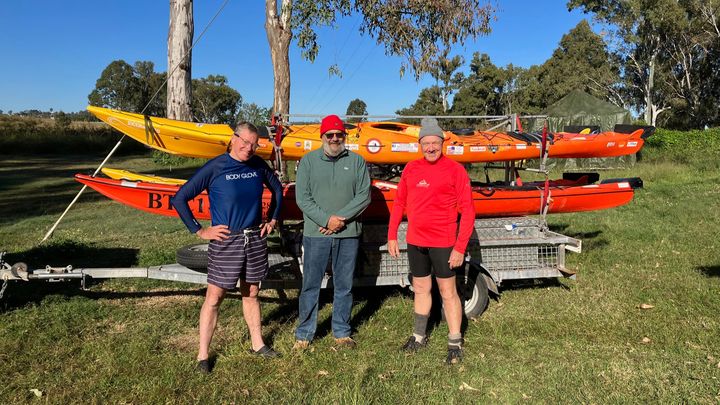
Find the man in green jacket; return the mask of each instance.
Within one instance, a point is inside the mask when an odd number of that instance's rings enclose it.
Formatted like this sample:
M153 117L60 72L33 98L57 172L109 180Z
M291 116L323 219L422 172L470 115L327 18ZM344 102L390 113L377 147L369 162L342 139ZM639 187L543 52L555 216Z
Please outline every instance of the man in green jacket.
M361 156L346 149L345 143L346 133L344 123L337 115L329 115L322 120L320 128L322 147L307 154L300 161L296 176L296 199L298 207L303 211L304 225L303 246L304 250L303 281L299 302L299 322L295 334L296 338L295 349L306 349L316 332L319 292L329 258L332 264L332 281L334 290L332 328L336 346L340 348L354 348L356 344L351 337L350 319L352 304L352 283L362 228L359 217L362 212L370 203L370 180L365 161Z

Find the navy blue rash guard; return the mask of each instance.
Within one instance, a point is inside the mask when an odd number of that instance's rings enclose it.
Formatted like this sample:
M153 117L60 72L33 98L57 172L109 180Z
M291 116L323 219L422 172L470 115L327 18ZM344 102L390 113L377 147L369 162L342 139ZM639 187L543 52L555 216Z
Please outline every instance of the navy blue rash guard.
M212 225L227 225L230 231L238 231L243 229L260 225L262 221L262 201L263 185L267 185L273 195L273 202L270 208L272 215L272 219L278 219L282 198L282 185L265 161L257 156L253 156L245 162L241 162L231 157L228 152L209 161L194 174L179 190L171 199L171 203L190 232L195 233L202 227L195 218L190 209L188 202L207 189L210 203Z

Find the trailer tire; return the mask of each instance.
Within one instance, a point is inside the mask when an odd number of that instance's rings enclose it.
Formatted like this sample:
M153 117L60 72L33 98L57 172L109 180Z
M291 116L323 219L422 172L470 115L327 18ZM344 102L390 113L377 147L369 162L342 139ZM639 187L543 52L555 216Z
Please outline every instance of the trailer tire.
M467 318L472 319L478 318L484 313L488 306L489 302L489 294L487 285L483 276L477 268L469 263L467 263L462 270L458 270L456 278L458 293L465 314Z
M207 249L208 251L208 243L199 244L195 243L182 247L176 251L176 257L177 263L193 270L205 273L207 272L208 258Z

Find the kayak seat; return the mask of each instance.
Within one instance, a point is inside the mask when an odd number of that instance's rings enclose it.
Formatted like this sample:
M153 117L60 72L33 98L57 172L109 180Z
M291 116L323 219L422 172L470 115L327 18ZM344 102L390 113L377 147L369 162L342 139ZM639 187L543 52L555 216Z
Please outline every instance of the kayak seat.
M594 125L568 125L563 128L563 132L571 133L584 134L596 134L600 133L600 126Z
M514 138L524 141L530 144L538 143L538 144L542 143L542 133L536 132L528 133L516 131L512 131L507 133ZM549 143L552 144L554 139L554 134L548 132L547 137Z
M528 133L517 131L511 131L507 133L507 134L514 138L525 142L529 144L537 143L541 142L542 138L538 138L536 134Z
M586 177L584 184L592 184L598 181L600 177L599 173L595 172L563 172L563 180L568 180L576 182L580 182L580 180Z
M474 130L470 128L464 128L460 129L452 129L449 131L456 135L463 136L467 136L475 134Z

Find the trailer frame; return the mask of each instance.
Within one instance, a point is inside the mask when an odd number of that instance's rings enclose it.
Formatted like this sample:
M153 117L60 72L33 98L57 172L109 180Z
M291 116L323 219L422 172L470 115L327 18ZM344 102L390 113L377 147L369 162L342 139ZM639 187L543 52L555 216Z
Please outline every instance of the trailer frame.
M582 241L551 231L543 219L530 217L503 218L476 219L472 236L467 249L465 265L458 269L458 286L466 314L470 317L479 316L486 309L489 293L499 296L499 285L508 280L575 277L575 273L565 267L566 251L581 252ZM10 280L23 281L42 280L50 282L68 280L80 280L81 287L87 289L93 280L117 278L142 278L200 284L207 284L206 274L177 263L144 267L104 268L75 268L70 265L59 267L48 267L30 270L24 263L8 264L0 253L0 277L4 281L0 291L0 299ZM398 231L401 256L395 259L387 252L387 223L365 223L353 286L363 287L388 286L397 285L403 287L411 287L411 276L406 253L407 244L403 241L407 232L407 222L402 222ZM271 251L268 256L270 269L268 278L261 283L263 289L299 289L302 284L302 233L301 224L282 226L280 230L282 243L279 250ZM322 281L322 288L332 288L332 271L329 267ZM202 255L202 244L197 244L198 255Z

